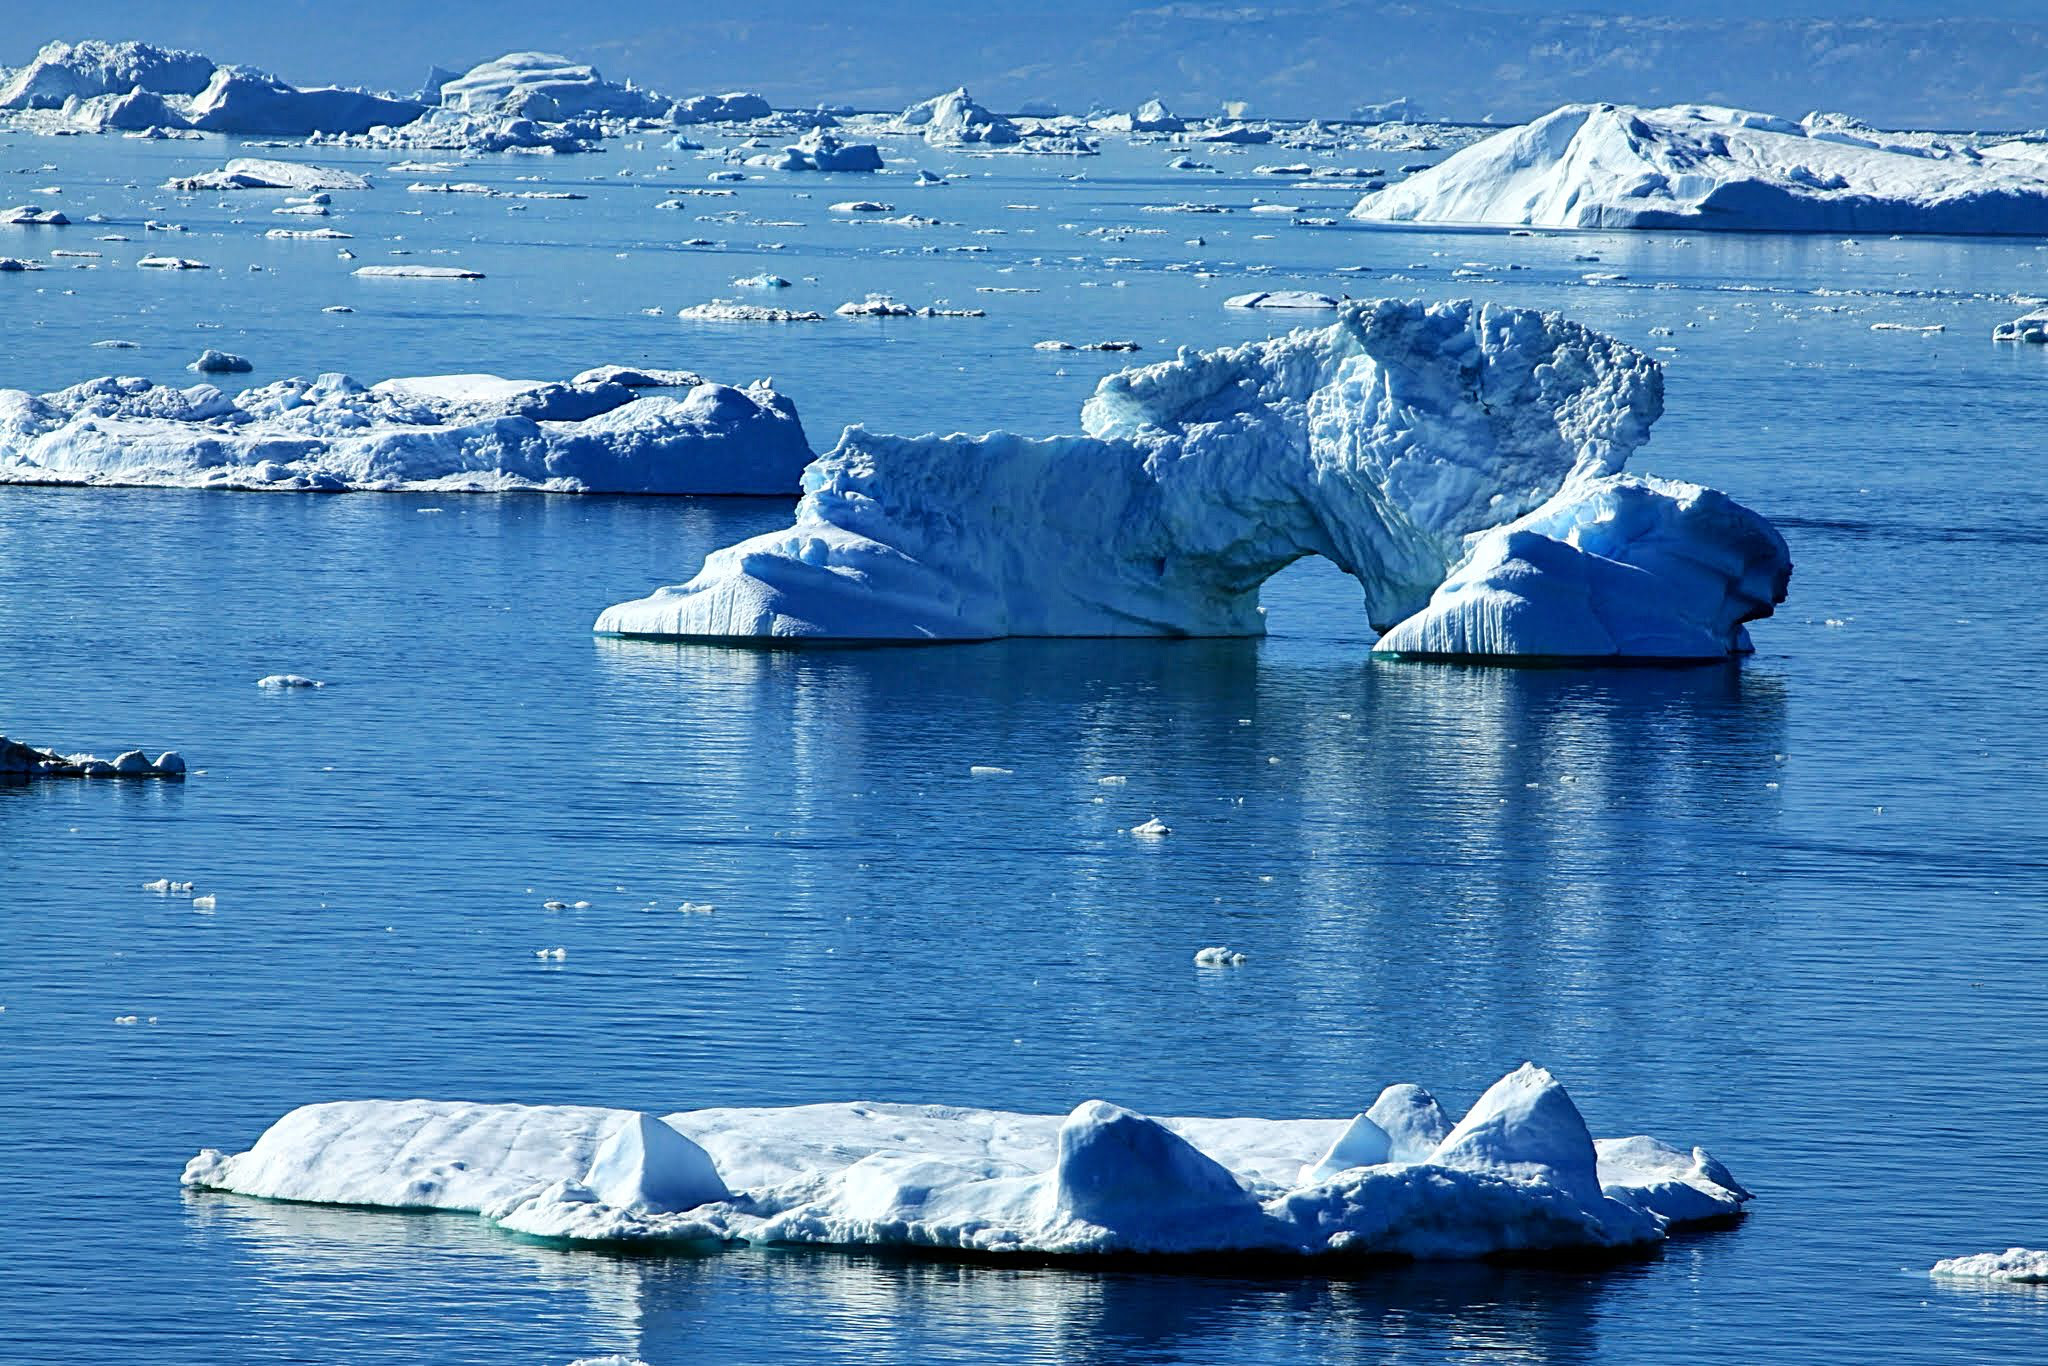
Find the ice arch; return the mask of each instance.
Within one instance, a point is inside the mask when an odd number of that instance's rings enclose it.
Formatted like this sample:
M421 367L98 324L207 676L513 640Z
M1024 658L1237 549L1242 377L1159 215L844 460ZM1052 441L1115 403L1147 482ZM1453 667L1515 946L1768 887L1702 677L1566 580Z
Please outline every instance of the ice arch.
M691 582L604 611L599 633L650 637L772 641L989 639L1006 636L1259 635L1259 585L1301 556L1325 555L1360 583L1371 622L1383 630L1420 610L1481 535L1617 473L1662 410L1661 371L1641 352L1556 315L1488 304L1375 301L1346 305L1332 325L1126 371L1106 378L1081 412L1085 436L886 437L855 427L807 470L794 526L714 552Z

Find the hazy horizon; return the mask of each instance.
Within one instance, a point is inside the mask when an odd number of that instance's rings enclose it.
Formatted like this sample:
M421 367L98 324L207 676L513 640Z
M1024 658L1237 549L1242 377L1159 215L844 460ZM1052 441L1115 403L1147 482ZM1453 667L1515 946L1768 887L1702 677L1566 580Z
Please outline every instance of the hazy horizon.
M836 101L886 109L962 83L999 108L1046 100L1066 110L1129 106L1154 95L1189 113L1213 113L1227 100L1246 100L1253 113L1278 117L1341 116L1355 106L1407 96L1443 118L1521 120L1568 100L1729 103L1792 114L1829 107L1890 124L2022 127L2048 125L2048 23L2016 0L1979 0L1963 15L1901 0L1857 6L1811 0L1790 16L1756 0L1738 0L1707 19L1667 2L1556 13L1526 0L1446 6L1319 0L1260 6L1196 3L1107 4L1049 0L1024 23L1005 13L964 13L924 0L894 5L886 22L813 0L769 0L742 13L679 23L672 8L630 1L609 7L602 26L560 7L513 0L489 9L404 7L380 0L352 6L341 23L329 7L291 0L254 12L217 2L179 6L116 0L81 11L44 0L19 0L0 66L21 66L48 40L133 39L200 50L217 60L264 68L294 82L415 90L434 64L458 70L506 51L538 48L596 64L605 74L677 95L736 88L756 89L782 106Z

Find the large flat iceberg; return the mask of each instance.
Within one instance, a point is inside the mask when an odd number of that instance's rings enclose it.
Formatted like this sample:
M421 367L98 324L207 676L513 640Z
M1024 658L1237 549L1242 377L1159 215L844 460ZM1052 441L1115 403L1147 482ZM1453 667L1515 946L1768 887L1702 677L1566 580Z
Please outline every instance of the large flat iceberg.
M978 1254L1074 1256L1125 1254L1454 1259L1539 1250L1611 1250L1653 1246L1677 1226L1733 1220L1751 1197L1711 1155L1640 1137L1595 1142L1566 1090L1547 1072L1526 1064L1491 1087L1455 1127L1421 1087L1390 1086L1363 1115L1329 1119L1155 1119L1094 1099L1061 1116L928 1106L863 1103L688 1111L663 1117L590 1107L489 1105L418 1100L337 1102L300 1107L273 1124L247 1153L201 1152L184 1170L185 1185L282 1200L479 1213L513 1232L573 1242L674 1244L689 1248L729 1242L912 1247Z
M668 113L671 101L635 87L606 81L595 68L555 54L527 51L510 53L482 63L440 85L438 93L441 107L472 114L501 114L556 122L586 116L660 118Z
M1355 219L1430 224L1567 229L1697 229L1743 231L2048 235L2048 166L2018 158L1986 158L1970 145L1926 136L1884 135L1838 116L1814 115L1803 122L1713 106L1641 107L1576 103L1474 144L1407 180L1364 196L1351 213Z
M209 384L179 389L138 378L101 378L41 396L0 389L0 483L92 484L261 489L619 492L673 494L789 494L810 454L794 405L764 381L739 389L681 372L637 372L612 368L588 372L565 384L470 374L398 378L366 386L341 373L279 381L231 397Z
M604 611L598 632L663 638L919 641L1031 636L1242 636L1262 633L1259 585L1299 557L1324 554L1361 584L1367 618L1383 631L1419 611L1491 531L1532 514L1597 522L1615 476L1662 410L1661 371L1646 355L1556 315L1488 304L1346 303L1331 326L1125 371L1104 379L1081 413L1086 436L888 437L853 428L807 471L794 526L714 552L693 581ZM1643 561L1641 579L1727 557L1715 540L1740 520L1691 519L1673 524L1705 543ZM1519 653L1561 654L1531 619L1513 640Z

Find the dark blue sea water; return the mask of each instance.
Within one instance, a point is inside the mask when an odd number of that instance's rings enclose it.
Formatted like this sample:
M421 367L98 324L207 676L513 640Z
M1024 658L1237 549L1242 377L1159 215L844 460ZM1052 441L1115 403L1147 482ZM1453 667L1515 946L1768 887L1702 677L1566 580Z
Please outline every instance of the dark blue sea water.
M1507 671L1378 663L1348 579L1310 563L1273 580L1264 642L1017 642L932 649L769 653L593 639L599 608L691 574L705 551L787 521L781 501L0 490L0 732L66 748L178 747L198 771L183 785L46 784L0 792L0 1360L274 1362L824 1361L2023 1361L2048 1357L2048 1294L1931 1283L1936 1257L2048 1240L2041 916L2048 901L2048 606L2040 592L2048 358L1985 340L2048 266L2036 243L1483 236L1289 228L1244 215L1254 193L1308 203L1251 175L1177 177L1156 147L1080 162L918 157L991 175L941 190L792 176L742 187L738 203L787 229L700 225L649 204L705 167L654 150L465 168L463 179L602 177L576 204L446 203L387 183L336 217L367 262L396 234L488 272L477 285L367 285L322 245L260 241L273 197L183 205L148 188L224 149L11 136L0 156L128 224L69 233L131 232L95 270L0 277L9 384L45 389L117 368L169 379L206 344L250 354L259 372L564 374L605 359L687 365L726 380L773 372L823 448L839 427L1063 429L1110 358L1032 352L1038 338L1212 344L1285 326L1219 302L1263 283L1541 303L1670 353L1670 412L1638 466L1719 485L1778 520L1796 555L1791 599L1739 667ZM1759 1195L1747 1222L1616 1268L1423 1266L1346 1280L965 1267L806 1251L630 1259L523 1244L470 1218L275 1205L180 1191L178 1171L200 1146L242 1148L286 1109L322 1098L415 1095L672 1109L866 1098L1062 1111L1094 1095L1164 1114L1351 1115L1391 1080L1420 1080L1457 1107L1524 1058L1555 1069L1599 1132L1704 1143ZM872 289L982 303L989 318L767 330L692 328L638 310L695 302L762 268L817 277L780 301L829 308ZM209 272L171 278L132 269L142 217L181 218ZM826 224L822 205L861 193L947 219L942 231ZM1241 207L1223 218L1142 214L1137 206L1210 195ZM138 890L153 878L196 879L214 911ZM1199 972L1191 953L1222 942L1251 955L1239 971ZM321 691L268 694L253 680L283 670L326 679ZM1157 813L1176 833L1148 844L1119 831ZM1871 321L1947 324L1939 335L1871 332ZM1108 244L1085 228L1170 228Z

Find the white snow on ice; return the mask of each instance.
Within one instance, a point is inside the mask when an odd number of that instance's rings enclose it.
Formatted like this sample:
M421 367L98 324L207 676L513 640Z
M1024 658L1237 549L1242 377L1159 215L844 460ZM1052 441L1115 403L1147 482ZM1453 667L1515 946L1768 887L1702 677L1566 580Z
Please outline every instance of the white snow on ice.
M1331 1119L1153 1119L1095 1099L1060 1117L938 1106L855 1103L684 1112L664 1117L590 1107L489 1105L422 1100L337 1102L305 1106L281 1118L244 1154L205 1150L186 1166L184 1184L263 1197L348 1205L474 1212L518 1233L573 1242L760 1243L919 1247L988 1253L1088 1255L1114 1253L1399 1256L1450 1260L1518 1250L1652 1246L1678 1225L1736 1217L1750 1196L1713 1157L1639 1137L1595 1143L1567 1092L1548 1072L1526 1064L1491 1087L1454 1128L1421 1087L1391 1086L1363 1116Z

